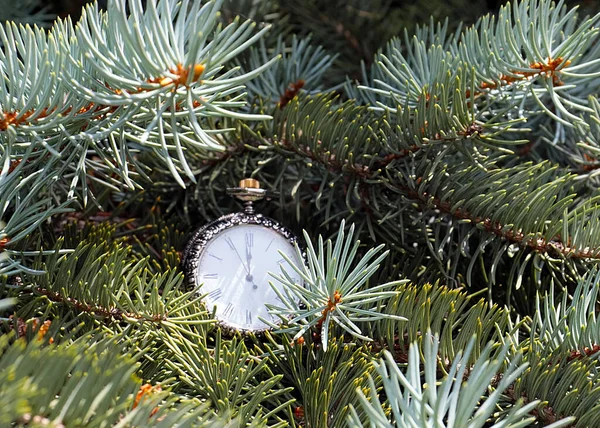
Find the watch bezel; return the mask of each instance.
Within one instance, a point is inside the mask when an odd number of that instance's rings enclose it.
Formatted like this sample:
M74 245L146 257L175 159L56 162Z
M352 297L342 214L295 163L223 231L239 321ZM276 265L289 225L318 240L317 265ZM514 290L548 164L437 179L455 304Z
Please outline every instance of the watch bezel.
M258 213L251 214L243 212L238 212L225 215L201 227L194 232L184 251L182 261L182 265L186 280L189 287L198 287L201 283L197 277L198 265L201 255L211 241L221 233L236 226L249 224L252 225L257 225L268 228L276 232L282 236L293 246L299 242L295 234L289 229L281 224L277 221ZM230 332L237 332L243 334L259 334L267 331L271 331L273 327L268 327L256 329L250 328L246 329L231 325L227 321L215 316L216 324L224 330Z

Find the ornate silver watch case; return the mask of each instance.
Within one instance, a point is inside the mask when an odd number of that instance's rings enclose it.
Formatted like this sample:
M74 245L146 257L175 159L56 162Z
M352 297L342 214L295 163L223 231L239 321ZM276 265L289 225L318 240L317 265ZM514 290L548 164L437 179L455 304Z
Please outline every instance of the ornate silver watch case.
M297 238L290 230L274 220L255 212L252 202L265 198L267 194L266 190L251 186L259 186L257 181L250 179L240 181L240 187L227 189L228 193L245 202L244 212L239 212L225 215L209 223L195 231L187 245L183 255L182 265L188 285L192 287L198 287L202 282L198 276L198 268L200 257L210 242L222 232L240 225L256 225L270 229L280 235L293 246L298 242ZM227 320L216 318L217 324L226 331L230 332L253 333L260 333L271 329L267 327L262 329L240 329L229 324Z

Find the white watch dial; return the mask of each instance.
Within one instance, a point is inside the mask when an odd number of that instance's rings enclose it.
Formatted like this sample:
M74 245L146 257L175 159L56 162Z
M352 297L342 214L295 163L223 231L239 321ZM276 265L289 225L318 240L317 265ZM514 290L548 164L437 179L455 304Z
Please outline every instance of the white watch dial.
M275 281L267 272L280 273L282 265L296 283L302 285L301 278L289 265L278 251L283 253L297 264L301 263L292 244L282 235L267 227L250 224L242 224L224 230L208 242L199 257L196 275L198 282L203 285L200 290L202 294L206 294L205 301L208 309L216 308L215 317L235 329L252 330L262 330L270 327L258 318L260 317L278 323L279 319L270 315L267 310L265 303L281 306L282 303L268 282L273 282L280 290L283 286Z

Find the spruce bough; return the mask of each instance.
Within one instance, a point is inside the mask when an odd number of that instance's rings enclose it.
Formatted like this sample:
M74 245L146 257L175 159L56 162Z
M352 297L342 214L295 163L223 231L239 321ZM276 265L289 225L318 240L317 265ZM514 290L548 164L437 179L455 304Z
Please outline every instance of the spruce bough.
M598 292L600 285L600 200L598 172L600 148L600 14L583 16L576 7L546 0L518 0L461 27L455 19L404 30L403 10L387 2L350 0L331 6L308 0L236 1L111 0L105 11L91 3L77 21L62 18L49 25L48 11L31 1L15 3L7 22L0 27L0 377L1 425L12 426L369 427L600 426L596 416L600 410ZM192 230L220 215L242 209L224 190L250 175L280 196L257 208L300 233L305 229L306 266L295 266L307 288L299 289L286 272L273 272L273 280L283 284L282 306L269 309L287 322L263 336L233 337L220 331L202 300L202 289L189 288L180 268L181 253Z

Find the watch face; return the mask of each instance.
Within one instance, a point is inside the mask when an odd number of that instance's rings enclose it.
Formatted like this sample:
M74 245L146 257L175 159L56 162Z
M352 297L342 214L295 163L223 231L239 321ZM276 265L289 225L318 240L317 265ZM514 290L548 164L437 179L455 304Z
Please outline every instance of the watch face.
M191 265L196 284L202 284L200 291L205 296L205 304L209 310L215 309L215 317L228 327L238 330L257 331L268 329L269 325L262 321L260 317L274 323L280 323L279 318L270 316L264 304L283 305L269 283L272 283L282 291L282 286L268 272L279 274L282 266L296 283L302 285L302 279L289 265L280 252L284 254L298 266L300 263L288 231L283 232L281 227L269 227L262 224L227 222L229 226L214 231L205 237L202 247ZM277 224L268 219L266 224Z

